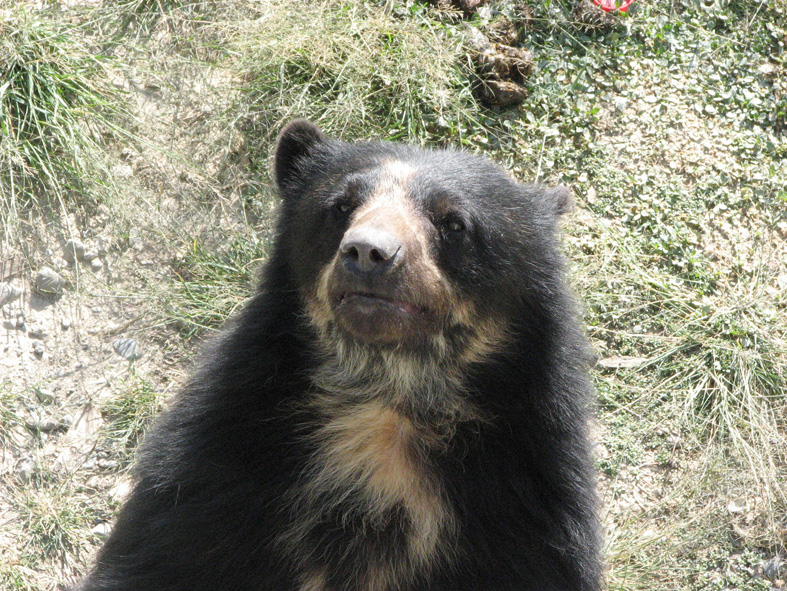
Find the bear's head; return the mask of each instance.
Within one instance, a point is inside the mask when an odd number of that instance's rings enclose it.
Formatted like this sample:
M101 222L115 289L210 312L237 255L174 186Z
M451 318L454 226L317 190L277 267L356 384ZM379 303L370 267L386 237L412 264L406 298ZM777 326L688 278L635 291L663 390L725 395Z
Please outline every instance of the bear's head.
M568 208L571 196L563 186L552 190L518 184L506 172L481 157L458 151L428 150L392 143L351 143L330 139L310 121L297 120L284 127L275 152L274 173L284 203L279 236L310 320L328 347L346 350L378 350L471 364L497 349L531 315L550 302L550 291L561 292L557 287L562 263L554 237L557 216Z

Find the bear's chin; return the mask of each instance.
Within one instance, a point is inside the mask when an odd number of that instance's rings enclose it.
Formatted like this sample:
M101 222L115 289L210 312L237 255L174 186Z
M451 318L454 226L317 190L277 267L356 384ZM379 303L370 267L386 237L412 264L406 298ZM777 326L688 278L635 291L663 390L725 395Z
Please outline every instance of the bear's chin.
M368 293L350 292L340 295L335 304L334 313L340 327L358 341L374 345L397 346L422 343L438 332L438 324L433 316L428 310L407 302L391 299Z

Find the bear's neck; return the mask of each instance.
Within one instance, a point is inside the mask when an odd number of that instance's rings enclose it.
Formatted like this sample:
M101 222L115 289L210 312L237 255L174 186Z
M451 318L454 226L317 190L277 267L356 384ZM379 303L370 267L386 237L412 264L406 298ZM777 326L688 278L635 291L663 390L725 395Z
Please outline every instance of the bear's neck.
M412 358L393 351L355 350L326 355L312 377L312 388L309 393L310 421L306 436L312 451L291 494L292 514L299 516L281 538L302 574L302 591L324 591L335 588L326 581L333 581L342 589L345 581L356 581L352 588L364 591L386 591L401 588L404 584L450 562L456 534L456 519L433 459L445 451L458 423L478 418L463 392L464 375L457 366L434 358ZM332 547L321 533L327 529L341 530L344 536Z
M311 399L318 411L330 415L342 412L359 404L374 403L385 407L406 417L418 426L440 430L439 426L477 419L477 412L468 401L465 390L466 367L454 358L391 349L373 348L340 342L323 354L321 362L311 376L313 391Z

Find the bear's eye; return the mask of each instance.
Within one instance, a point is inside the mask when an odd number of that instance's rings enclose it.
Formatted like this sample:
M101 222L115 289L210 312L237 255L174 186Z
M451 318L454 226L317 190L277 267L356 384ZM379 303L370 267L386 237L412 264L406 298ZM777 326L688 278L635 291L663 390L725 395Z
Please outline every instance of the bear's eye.
M350 213L353 209L352 205L348 202L344 201L339 201L334 204L334 210L338 213L342 215L346 215Z
M457 232L455 233L462 232L465 228L465 224L460 220L455 219L447 222L446 225L446 229L451 232Z
M443 233L446 238L457 238L463 233L464 233L467 227L463 219L455 214L448 214L442 221L441 226Z

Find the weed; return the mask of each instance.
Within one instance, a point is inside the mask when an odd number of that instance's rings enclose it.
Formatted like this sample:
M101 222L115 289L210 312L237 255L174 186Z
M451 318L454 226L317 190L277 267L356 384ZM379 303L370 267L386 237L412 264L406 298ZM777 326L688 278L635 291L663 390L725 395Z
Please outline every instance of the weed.
M20 9L0 11L0 221L7 237L26 208L42 199L45 206L64 209L66 201L81 202L90 194L91 184L102 180L102 133L112 129L109 116L119 108L119 93L102 79L103 64L89 49L71 27L46 19L41 14Z
M19 516L25 536L22 546L23 554L32 565L41 559L55 561L64 566L70 566L75 562L79 563L79 557L87 543L84 524L91 517L89 508L77 502L73 490L39 482L35 486L20 490L15 498L15 508Z
M413 4L388 12L370 2L342 1L332 3L314 2L271 2L263 16L238 33L235 50L244 58L238 66L247 73L248 85L240 106L247 105L247 123L255 148L266 154L283 122L296 116L312 118L330 132L349 138L377 136L421 143L427 141L443 142L450 138L462 138L465 128L474 127L478 109L472 96L467 61L461 54L461 36L429 19L425 6Z
M161 408L159 394L150 382L137 375L131 375L128 380L122 383L120 394L107 401L102 407L102 413L108 421L104 431L105 435L111 446L120 458L126 462L130 461L133 456L133 452L140 441L145 429Z

